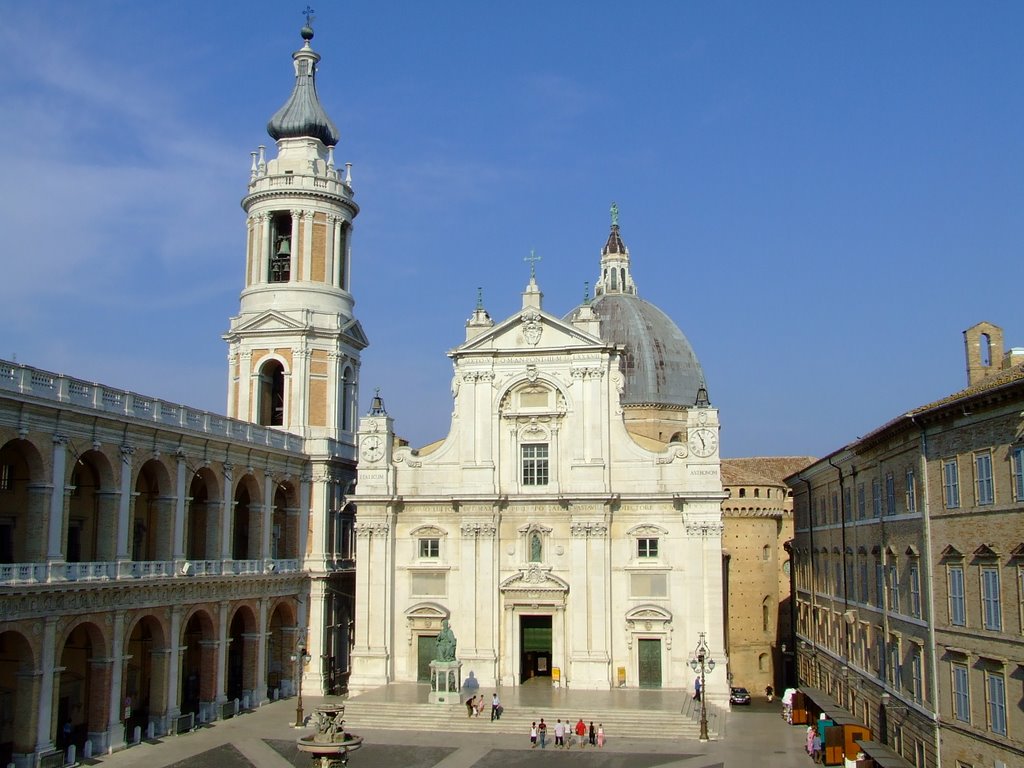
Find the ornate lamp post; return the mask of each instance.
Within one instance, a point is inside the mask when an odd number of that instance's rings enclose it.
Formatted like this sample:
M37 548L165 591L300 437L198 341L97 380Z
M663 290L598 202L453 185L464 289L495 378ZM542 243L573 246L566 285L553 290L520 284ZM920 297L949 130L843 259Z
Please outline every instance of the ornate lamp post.
M300 644L297 648L295 652L290 655L290 659L296 664L297 692L296 720L295 725L298 729L304 725L304 716L302 694L302 679L304 672L304 667L310 663L312 657L308 654L304 644Z
M700 632L698 643L694 651L694 656L689 663L691 668L695 673L699 673L700 685L700 727L699 740L705 742L709 740L706 710L706 682L705 677L706 671L713 671L716 662L710 657L710 652L705 639L706 632Z

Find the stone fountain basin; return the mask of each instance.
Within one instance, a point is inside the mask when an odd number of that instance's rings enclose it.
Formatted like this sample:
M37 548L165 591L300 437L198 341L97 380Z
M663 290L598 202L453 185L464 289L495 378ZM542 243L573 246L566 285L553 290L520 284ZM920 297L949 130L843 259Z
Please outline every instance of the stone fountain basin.
M335 740L327 741L317 741L316 736L297 739L297 746L300 751L321 755L342 754L359 749L363 743L363 737L344 732L344 739L340 741Z

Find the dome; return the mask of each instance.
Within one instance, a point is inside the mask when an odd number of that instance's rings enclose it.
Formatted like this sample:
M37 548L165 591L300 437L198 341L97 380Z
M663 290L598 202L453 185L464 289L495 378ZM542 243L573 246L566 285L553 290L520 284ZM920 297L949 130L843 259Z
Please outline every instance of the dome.
M675 323L658 307L634 295L621 293L609 293L596 298L590 305L599 316L602 340L625 347L621 364L625 380L622 405L664 405L690 407L694 405L703 382L703 371L690 343ZM577 312L577 307L565 319L570 320Z
M703 371L689 342L677 325L658 307L640 298L631 273L630 254L621 236L618 220L619 212L616 203L611 204L611 232L601 252L601 272L595 287L596 298L589 304L600 320L600 336L604 341L623 346L622 369L625 379L621 401L623 405L645 405L687 407L694 406L704 382ZM580 310L578 306L565 319L570 320ZM702 403L706 404L706 390L700 394Z

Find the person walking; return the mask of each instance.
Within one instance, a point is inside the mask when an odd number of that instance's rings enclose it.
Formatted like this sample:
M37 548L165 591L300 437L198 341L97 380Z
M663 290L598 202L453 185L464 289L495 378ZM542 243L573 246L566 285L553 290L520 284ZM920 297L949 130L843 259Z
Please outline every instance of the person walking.
M578 740L580 748L583 749L585 745L586 726L581 717L575 726L575 730Z
M496 692L492 695L491 710L491 718L490 718L492 722L497 719L500 719L500 714L499 709L501 705L499 698Z
M531 725L530 734L531 748L536 748L538 736L537 723L534 721Z
M592 746L596 744L596 731L592 720L589 725L589 741Z
M475 711L475 696L471 696L466 702L467 712L467 717L472 717Z
M538 735L541 749L546 749L546 737L547 725L542 717L538 726Z
M554 731L555 733L555 746L559 748L564 748L564 741L565 727L559 718L556 723Z
M597 733L597 745L599 748L604 746L604 735L603 724L599 723Z

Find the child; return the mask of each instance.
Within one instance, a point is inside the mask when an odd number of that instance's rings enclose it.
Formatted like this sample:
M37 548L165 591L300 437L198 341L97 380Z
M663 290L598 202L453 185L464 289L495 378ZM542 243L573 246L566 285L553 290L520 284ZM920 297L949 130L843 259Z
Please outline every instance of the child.
M603 724L599 723L597 731L597 747L603 747L604 743L604 737Z

